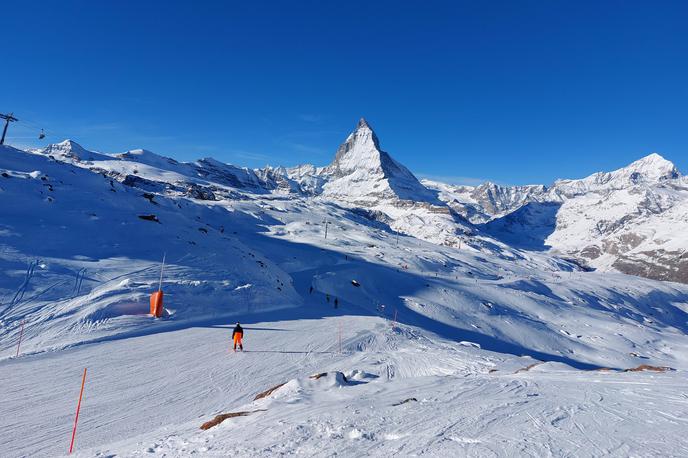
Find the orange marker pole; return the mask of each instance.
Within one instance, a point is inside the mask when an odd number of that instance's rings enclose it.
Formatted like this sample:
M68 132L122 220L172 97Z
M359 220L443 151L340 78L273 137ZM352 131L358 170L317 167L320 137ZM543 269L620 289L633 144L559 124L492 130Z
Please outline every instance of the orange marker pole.
M24 324L24 320L22 320L21 325L20 334L17 348L16 357L20 356L19 355L20 349L20 345L22 340L23 334Z
M71 454L73 450L79 415L85 382L87 370L85 367L83 372L81 388L79 397L73 429L70 446L69 450L69 454Z
M150 299L150 313L154 318L158 318L162 316L163 310L163 293L161 288L163 276L164 269L165 265L166 253L164 253L162 261L158 288L157 292L152 293Z

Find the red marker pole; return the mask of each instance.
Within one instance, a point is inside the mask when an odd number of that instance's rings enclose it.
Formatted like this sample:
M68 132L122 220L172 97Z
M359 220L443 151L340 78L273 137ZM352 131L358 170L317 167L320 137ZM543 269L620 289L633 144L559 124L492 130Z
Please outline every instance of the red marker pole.
M16 357L20 356L19 355L20 349L20 345L22 340L23 334L24 324L24 320L22 320L21 325L20 334L17 348Z
M69 450L69 454L71 454L73 450L79 415L85 382L87 370L85 367L83 372L81 388L79 397L73 429L70 446Z

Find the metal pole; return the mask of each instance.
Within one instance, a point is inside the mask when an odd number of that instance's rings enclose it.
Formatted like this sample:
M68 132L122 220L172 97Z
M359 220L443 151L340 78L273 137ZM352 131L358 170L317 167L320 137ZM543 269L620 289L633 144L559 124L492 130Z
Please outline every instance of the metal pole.
M0 140L0 145L4 145L4 142L6 134L8 127L9 122L9 118L6 118L6 120L2 135L1 139Z
M165 263L165 259L166 253L164 253L161 268L161 270L159 282L159 287L158 291L161 291L161 285L163 276L163 272Z
M4 145L4 143L8 126L10 122L18 121L18 119L13 116L12 117L12 113L8 114L9 115L0 114L0 119L5 119L5 125L3 131L2 136L0 139L0 145Z

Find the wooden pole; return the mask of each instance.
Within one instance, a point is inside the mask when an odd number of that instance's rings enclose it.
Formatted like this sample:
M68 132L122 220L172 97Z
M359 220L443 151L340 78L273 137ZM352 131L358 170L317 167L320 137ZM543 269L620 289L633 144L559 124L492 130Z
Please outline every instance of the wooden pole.
M70 446L69 450L69 454L71 454L73 450L79 415L85 382L87 370L85 367L83 372L81 388L79 397L73 429Z
M21 325L20 334L17 348L16 357L20 356L19 355L21 342L22 341L24 325L24 320L22 320Z

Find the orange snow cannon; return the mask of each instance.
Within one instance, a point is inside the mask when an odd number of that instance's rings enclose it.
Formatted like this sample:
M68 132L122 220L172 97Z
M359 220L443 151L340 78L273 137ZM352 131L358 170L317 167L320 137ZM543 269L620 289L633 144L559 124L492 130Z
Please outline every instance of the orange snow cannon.
M151 294L150 299L150 314L154 317L159 318L162 316L163 306L163 291L159 290Z

